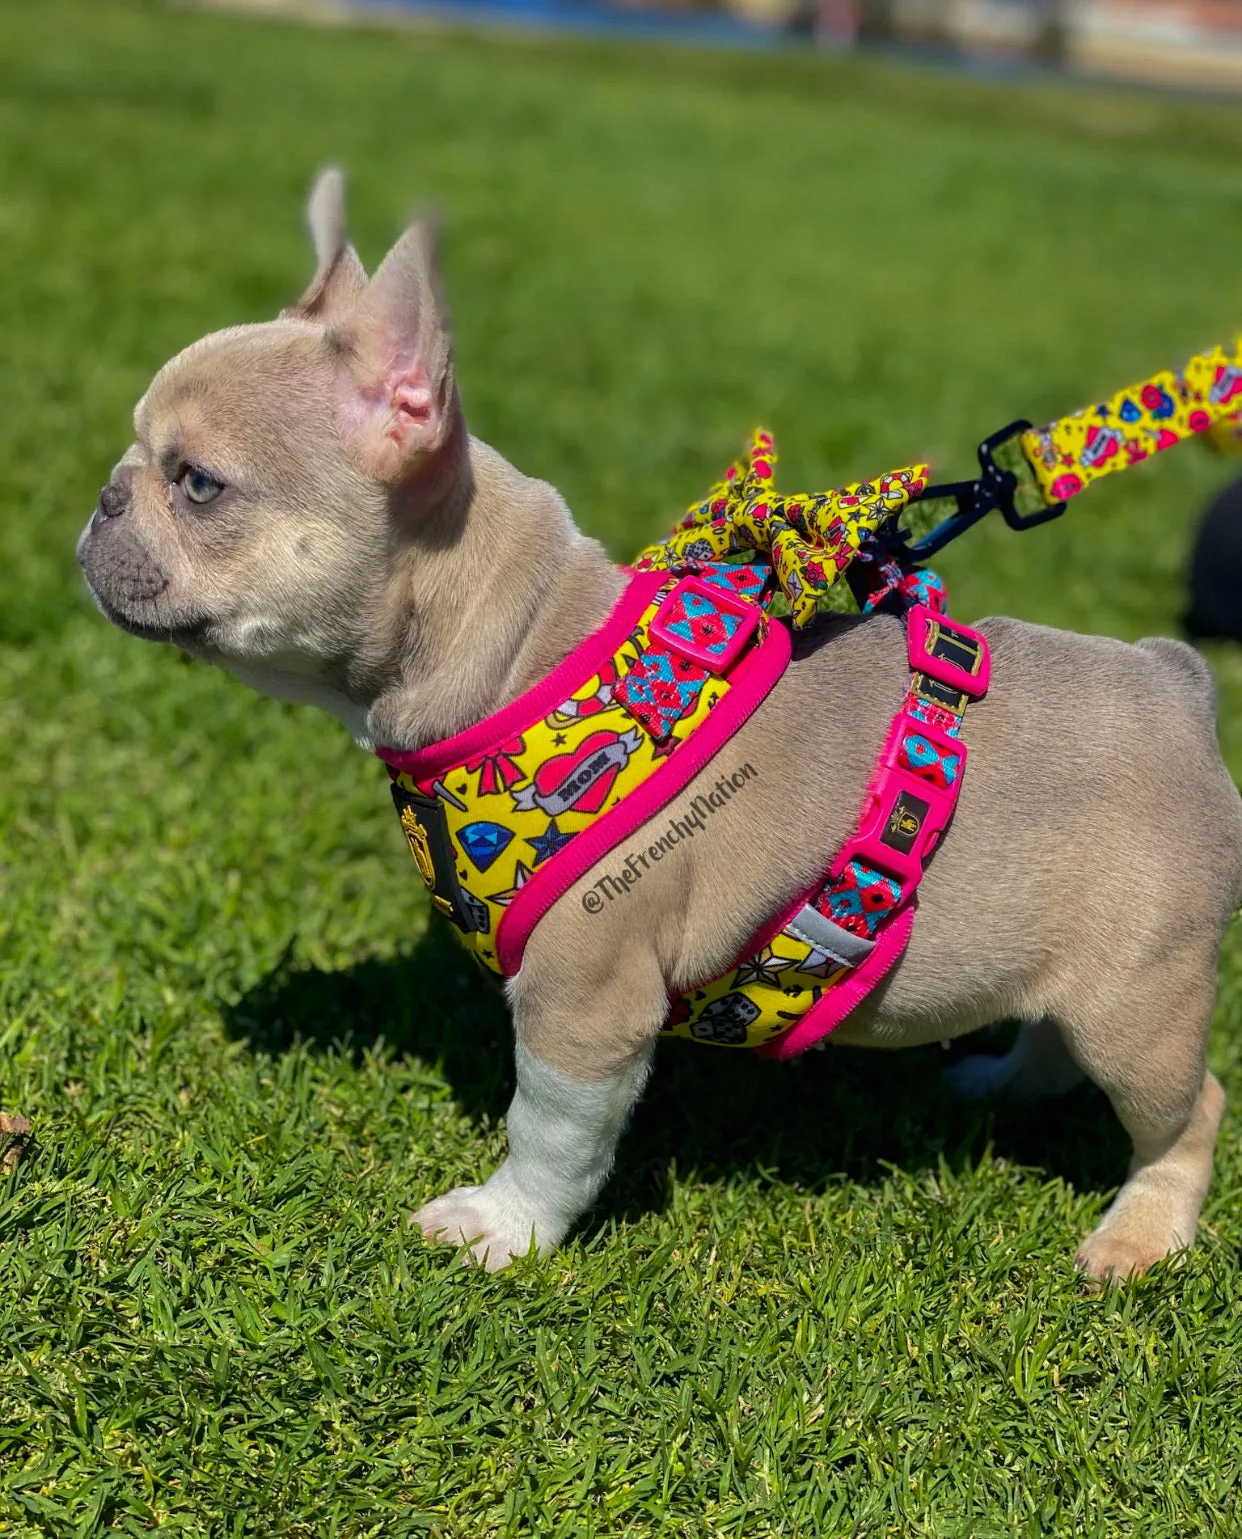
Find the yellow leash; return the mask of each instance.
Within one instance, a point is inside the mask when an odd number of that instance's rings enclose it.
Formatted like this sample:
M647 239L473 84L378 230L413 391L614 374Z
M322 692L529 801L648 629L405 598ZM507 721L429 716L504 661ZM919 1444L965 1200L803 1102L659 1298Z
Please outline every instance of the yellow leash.
M1021 447L1047 503L1064 502L1094 481L1139 462L1236 415L1242 402L1242 338L1228 351L1220 347L1191 358L1180 374L1167 370L1115 394L1109 400L1021 435Z
M1193 436L1208 433L1219 448L1240 441L1242 416L1242 337L1230 351L1219 347L1190 359L1180 374L1167 369L1093 406L1034 429L1028 421L1014 422L979 445L980 474L976 480L928 486L928 466L919 464L891 471L877 479L815 494L776 495L773 479L776 455L773 437L762 429L755 431L749 453L695 504L667 539L644 550L634 565L640 570L665 569L753 553L770 562L797 629L809 624L831 587L861 552L886 548L908 564L926 559L989 512L998 509L1011 528L1026 529L1060 515L1068 501L1094 482ZM957 509L917 541L898 522L910 508L924 508L951 500Z

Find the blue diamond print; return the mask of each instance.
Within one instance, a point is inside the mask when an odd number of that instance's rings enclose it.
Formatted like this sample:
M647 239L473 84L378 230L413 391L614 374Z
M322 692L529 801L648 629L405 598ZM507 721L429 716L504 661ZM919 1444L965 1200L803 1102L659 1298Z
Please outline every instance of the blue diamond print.
M503 852L514 836L513 831L497 823L486 821L477 821L464 826L458 831L457 839L467 856L480 872L485 872Z

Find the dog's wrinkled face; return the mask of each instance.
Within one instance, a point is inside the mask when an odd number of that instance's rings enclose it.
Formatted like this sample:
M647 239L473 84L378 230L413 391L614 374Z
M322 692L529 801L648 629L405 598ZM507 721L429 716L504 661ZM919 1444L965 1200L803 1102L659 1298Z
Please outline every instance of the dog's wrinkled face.
M301 301L276 321L217 332L190 346L161 369L135 411L135 441L116 468L78 544L78 559L106 617L139 637L169 641L241 672L261 659L291 674L330 676L365 643L358 631L379 608L400 538L395 509L407 513L418 484L451 436L457 411L446 329L436 295L428 231L416 224L393 249L370 282L344 236L340 178L330 172L317 184L310 211L320 270Z
M88 581L107 617L134 634L240 659L290 647L318 651L344 613L357 611L363 574L380 568L374 544L384 533L373 514L376 490L345 450L334 399L339 364L320 324L289 319L210 336L163 367L135 412L135 441L116 469L79 543L79 555Z

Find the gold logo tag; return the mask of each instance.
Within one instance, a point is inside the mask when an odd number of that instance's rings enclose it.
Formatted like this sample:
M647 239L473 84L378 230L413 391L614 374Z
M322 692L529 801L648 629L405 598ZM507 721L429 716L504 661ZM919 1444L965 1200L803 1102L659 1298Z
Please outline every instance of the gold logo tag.
M411 807L407 805L401 810L400 819L402 827L406 834L415 863L423 880L429 889L434 889L435 881L435 871L432 859L428 834Z
M411 806L407 805L400 811L400 822L405 833L417 868L430 894L432 903L440 912L452 917L453 907L449 900L435 893L435 870L428 834Z
M922 819L900 803L894 809L889 821L889 832L910 840L917 837L921 827Z

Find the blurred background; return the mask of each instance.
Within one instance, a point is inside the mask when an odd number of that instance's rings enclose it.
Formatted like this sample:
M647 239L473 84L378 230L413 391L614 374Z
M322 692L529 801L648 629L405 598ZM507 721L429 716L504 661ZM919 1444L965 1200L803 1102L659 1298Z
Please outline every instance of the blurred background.
M746 34L806 36L830 47L895 46L985 64L1035 63L1134 80L1231 89L1242 85L1242 4L1237 0L223 0L240 7L319 13L400 10L502 16L529 22L541 19L571 26L635 31L635 23L698 36L745 40ZM741 25L720 25L729 18Z

